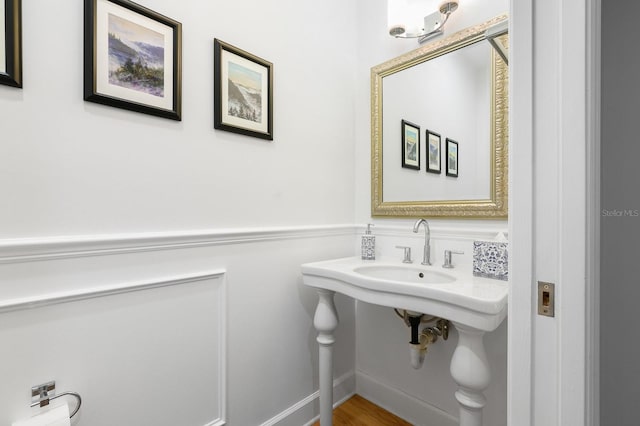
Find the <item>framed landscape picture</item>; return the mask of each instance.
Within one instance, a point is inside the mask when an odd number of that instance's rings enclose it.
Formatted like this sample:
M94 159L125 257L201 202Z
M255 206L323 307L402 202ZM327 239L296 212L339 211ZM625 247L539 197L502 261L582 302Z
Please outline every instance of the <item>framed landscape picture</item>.
M403 119L401 122L402 138L402 167L405 168L420 170L420 127Z
M175 120L181 120L181 57L182 27L180 23L128 0L85 0L84 100Z
M21 24L21 0L0 0L0 84L21 88L22 86L22 47Z
M214 128L273 141L273 67L272 63L220 40L214 38Z
M458 142L448 138L446 140L446 155L447 159L446 170L446 175L453 177L458 177L459 159Z
M441 174L441 135L427 129L426 133L427 141L427 172L432 173Z

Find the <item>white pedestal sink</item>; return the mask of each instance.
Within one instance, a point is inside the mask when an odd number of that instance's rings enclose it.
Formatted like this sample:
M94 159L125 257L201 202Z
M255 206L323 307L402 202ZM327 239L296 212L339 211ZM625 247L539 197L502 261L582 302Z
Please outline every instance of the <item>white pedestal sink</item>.
M439 267L408 264L389 259L364 261L357 257L302 264L303 283L318 290L319 300L314 319L314 326L318 332L320 380L320 426L332 426L333 382L332 346L335 340L332 334L338 325L338 316L333 299L336 292L373 304L414 311L447 319L455 326L459 334L459 339L451 361L451 374L458 386L455 397L460 406L460 426L482 426L482 409L487 404L483 392L490 383L490 373L483 341L484 334L497 328L507 315L508 282L478 277L459 269L445 270Z

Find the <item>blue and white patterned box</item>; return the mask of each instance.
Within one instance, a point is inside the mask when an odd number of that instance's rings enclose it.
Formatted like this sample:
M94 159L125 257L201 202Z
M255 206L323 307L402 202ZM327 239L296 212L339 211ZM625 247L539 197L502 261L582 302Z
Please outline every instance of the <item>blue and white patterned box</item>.
M478 276L503 280L508 280L508 242L474 241L473 248L473 275Z

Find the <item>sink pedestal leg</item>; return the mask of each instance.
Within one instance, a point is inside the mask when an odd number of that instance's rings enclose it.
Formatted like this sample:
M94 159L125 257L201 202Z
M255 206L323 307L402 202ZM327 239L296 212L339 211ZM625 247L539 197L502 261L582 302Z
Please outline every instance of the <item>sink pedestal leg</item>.
M318 289L319 299L314 318L314 327L318 332L317 341L319 344L319 377L320 399L320 422L321 426L332 426L333 396L333 345L335 341L333 333L337 326L339 321L334 302L334 291Z
M486 354L483 343L483 336L485 332L458 324L454 324L459 333L459 340L451 361L450 370L452 376L458 387L455 396L460 406L460 426L482 426L482 411L486 403L486 399L482 392L490 384L490 372Z

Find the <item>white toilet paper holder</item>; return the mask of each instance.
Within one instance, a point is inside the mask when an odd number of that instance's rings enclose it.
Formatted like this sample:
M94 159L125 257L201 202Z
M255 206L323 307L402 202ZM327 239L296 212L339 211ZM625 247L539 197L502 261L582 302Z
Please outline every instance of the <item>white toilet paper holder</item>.
M73 412L70 415L70 419L78 412L82 403L81 397L78 393L72 392L65 392L55 395L55 381L51 381L46 383L32 387L31 390L32 397L34 401L30 406L31 407L39 406L42 407L49 405L50 400L69 395L75 397L77 400L77 405Z

